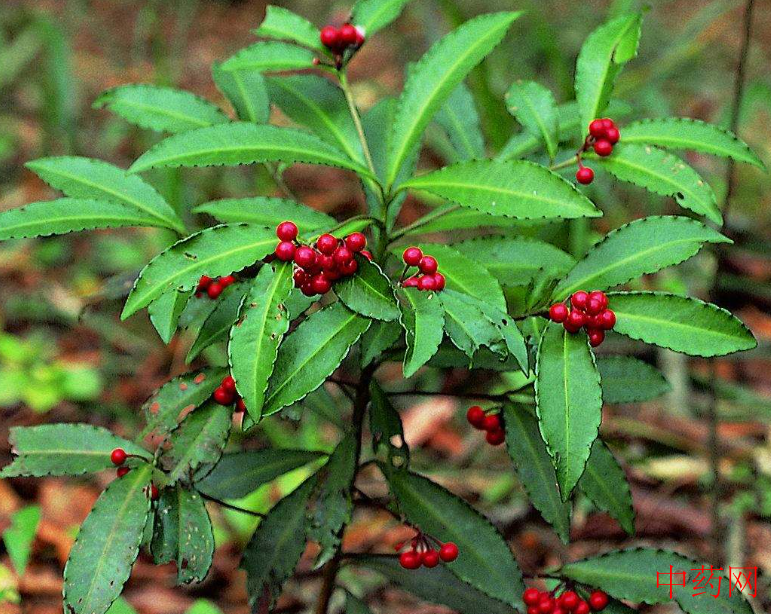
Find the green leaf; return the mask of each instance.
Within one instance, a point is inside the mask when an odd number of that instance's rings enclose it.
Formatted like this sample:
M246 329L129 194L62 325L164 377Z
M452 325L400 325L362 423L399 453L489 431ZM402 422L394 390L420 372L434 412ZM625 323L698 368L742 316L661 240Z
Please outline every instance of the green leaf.
M437 352L427 364L432 367L445 369L450 368L469 368L469 358L448 341L442 344ZM513 356L506 360L501 360L500 355L495 354L485 348L481 348L477 353L474 359L473 368L476 370L487 370L503 372L514 371L522 367Z
M600 379L585 333L572 334L550 322L543 335L538 350L536 365L536 407L541 433L554 463L563 500L567 500L582 474L600 425L602 404Z
M394 297L390 280L382 271L378 265L359 255L356 259L359 265L357 272L353 275L343 279L334 286L335 295L353 311L372 319L389 321L397 319L400 313Z
M404 359L403 371L405 379L411 377L436 353L443 338L444 318L443 308L440 300L435 293L422 292L413 288L403 288L400 293L401 323L406 332L406 343L407 349Z
M757 347L757 342L749 329L738 319L722 308L693 298L658 292L609 293L610 305L617 317L615 331L641 341L690 355L703 357L720 356Z
M135 454L146 458L150 455L146 450L130 441L114 435L106 429L85 424L47 424L30 427L11 427L9 437L12 453L15 457L12 463L0 470L0 478L6 478L24 476L34 477L72 475L80 475L91 472L96 472L115 467L110 460L110 454L114 448L122 447L128 454Z
M542 270L558 275L567 272L576 261L569 254L550 244L533 238L520 236L510 237L491 236L476 238L451 245L451 247L471 260L481 264L504 286L526 285Z
M650 216L626 224L607 234L603 240L592 248L587 254L554 289L552 296L560 300L568 297L579 289L603 290L623 284L642 275L651 274L668 266L677 265L698 253L704 242L719 243L732 243L730 239L697 221L686 217L666 216Z
M208 228L179 241L151 260L141 271L127 300L121 318L125 319L150 303L162 294L171 290L184 291L194 289L202 275L217 277L236 272L258 261L274 251L277 241L274 230L266 227L246 224L231 224Z
M195 341L190 348L185 360L189 364L206 348L216 343L227 340L229 332L238 319L242 304L249 286L247 282L241 282L227 287L216 301L216 306L204 321L199 330Z
M420 140L423 131L454 90L477 64L497 46L512 23L521 13L509 12L482 15L470 20L435 43L417 64L410 68L403 92L399 99L389 150L386 183L389 188L394 184L401 169Z
M212 69L212 75L216 86L225 96L231 104L240 120L261 124L267 123L270 116L270 103L263 75L257 70L238 70L226 71L222 69L221 64L215 63Z
M436 232L451 231L466 229L496 228L515 231L519 228L519 222L512 218L495 216L472 209L460 207L453 204L449 204L438 207L421 219L420 224L406 231L405 236L419 235ZM428 218L424 223L422 220Z
M249 600L253 610L257 612L257 605L263 603L274 604L281 591L282 585L292 574L305 548L306 540L305 522L306 518L306 509L316 481L314 476L307 480L293 492L277 503L271 510L266 518L262 520L246 547L240 567L246 571Z
M350 523L353 510L352 489L357 467L358 438L349 433L341 441L330 456L326 465L317 472L317 488L309 514L308 538L319 544L321 549L314 567L320 567L331 559L340 548L343 528Z
M509 354L514 357L523 373L528 374L530 370L529 361L529 352L523 335L516 323L509 315L506 311L502 311L491 305L482 299L474 299L484 314L499 330ZM477 361L478 355L475 358L475 366L481 363Z
M551 524L564 544L569 543L571 506L569 502L563 502L560 496L556 474L548 451L539 431L538 421L534 416L521 406L509 403L504 406L504 420L508 452L514 464L520 482L527 493L530 500L546 521Z
M198 472L207 472L220 458L229 436L232 420L232 407L223 406L213 401L209 401L186 416L177 429L171 432L169 450L161 457L168 472L167 479L169 484L174 484L184 478L192 477Z
M516 607L521 604L521 595L524 589L521 573L504 538L490 522L467 503L442 487L426 478L406 471L389 470L386 475L391 491L409 522L443 542L452 541L459 547L459 555L456 561L444 565L457 577L490 596Z
M485 269L479 266L478 261L473 260L460 253L452 247L436 243L420 243L416 245L421 248L424 253L434 256L439 262L439 270L446 278L447 287L457 291L479 299L491 305L500 311L506 311L506 302L501 288L497 280ZM401 250L397 248L393 252L400 255Z
M672 388L662 374L655 368L646 362L632 357L622 356L602 356L597 358L597 364L601 379L603 399L605 404L626 403L635 403L654 399L668 392Z
M323 453L305 450L283 449L265 449L225 454L210 473L196 484L196 488L201 492L218 499L236 499L244 497L263 485L284 474L324 457Z
M157 564L162 564L175 561L177 568L177 584L187 584L194 582L201 582L206 576L212 564L215 544L212 525L203 500L199 494L185 489L178 484L175 488L164 489L159 500L156 515L157 520L151 548Z
M288 329L290 321L285 303L293 287L292 263L277 263L276 268L266 264L260 270L243 302L238 323L231 328L228 349L229 362L238 392L242 397L250 416L257 422L261 417L267 387L277 359L279 345Z
M125 170L100 160L73 156L43 158L26 163L25 166L42 178L46 183L70 197L77 199L107 200L124 204L141 211L159 220L161 225L181 232L185 230L184 225L172 208L160 194L149 184L137 176L128 174Z
M371 402L369 412L370 428L373 452L377 454L382 446L387 447L388 462L391 467L405 467L409 462L409 449L404 438L404 430L400 415L391 402L388 396L374 379L370 383Z
M640 120L623 127L623 143L651 144L659 147L685 150L692 150L729 158L765 169L765 165L747 144L730 131L724 128L698 120L689 118L659 118Z
M269 382L263 415L269 415L300 400L317 388L334 372L360 337L369 327L370 321L349 310L342 303L337 302L311 315L298 326L282 343L272 376Z
M264 72L309 69L314 67L313 61L316 55L313 51L288 43L275 41L264 41L255 43L250 46L239 51L221 64L222 71L231 71L252 70Z
M269 5L266 10L266 14L262 23L254 32L257 36L276 39L293 41L303 46L322 52L326 52L325 47L321 44L319 29L302 16L279 6Z
M445 289L437 294L444 310L444 327L451 341L468 356L472 359L481 346L490 347L502 340L501 334L495 325L488 319L480 308L463 294L449 289Z
M104 92L93 103L94 108L106 107L129 122L143 128L159 131L178 133L228 122L229 120L216 105L187 91L153 85L132 84L115 87Z
M351 159L363 163L364 159L353 121L342 90L328 79L315 74L305 74L266 78L266 82L271 101L286 115L293 121L308 128L320 138L343 151Z
M514 614L518 611L511 606L480 591L470 584L465 583L443 564L431 569L423 567L417 570L406 570L399 565L397 557L382 555L369 555L355 559L356 564L379 572L391 582L424 600L446 606L456 612L467 614Z
M457 155L457 160L465 160L485 158L485 145L479 117L472 94L468 87L461 83L451 94L446 102L436 114L435 120L445 131Z
M185 292L171 291L162 295L151 303L148 307L148 313L152 323L162 340L167 344L170 342L176 332L179 319L194 291L190 290Z
M627 550L612 551L605 554L564 565L559 572L562 576L599 588L615 598L644 604L670 603L669 572L673 573L673 585L682 581L684 585L671 587L676 604L687 614L752 614L753 609L737 589L732 591L732 596L728 597L728 579L723 577L727 584L721 586L718 598L713 596L716 591L707 587L708 593L694 596L696 576L704 564L670 551L647 548L636 548ZM706 572L700 580L710 579L710 565L706 565ZM715 569L715 576L712 581L716 587L721 572ZM657 582L657 573L663 574L663 582ZM685 572L684 577L677 572Z
M458 163L408 180L400 185L400 189L413 189L425 191L465 207L469 207L491 215L524 219L597 217L603 215L587 197L577 190L574 185L541 165L529 161L519 160L509 161L475 160Z
M656 194L672 197L682 207L704 216L717 224L722 224L722 216L717 204L715 195L711 187L699 176L697 172L676 156L654 147L634 144L620 144L615 147L612 155L604 158L593 156L593 161L620 180L642 187Z
M554 160L558 149L559 139L559 117L556 102L551 91L537 82L520 80L513 83L506 94L506 101L508 110L527 131L538 136L545 146L550 159Z
M120 594L138 554L145 524L150 508L149 490L152 471L152 466L144 464L132 470L122 478L113 480L96 502L80 529L64 570L64 587L63 591L65 611L77 614L103 614Z
M636 56L640 35L642 16L638 13L618 17L599 27L586 39L579 54L576 64L575 86L577 99L581 114L580 130L582 135L586 133L589 123L594 119L600 117L608 105L616 79L624 64Z
M300 235L305 235L314 231L333 227L338 223L334 218L300 203L287 199L268 197L253 197L249 198L240 198L222 199L208 202L193 208L193 213L205 213L210 215L221 222L242 222L274 227L286 220L292 220L298 227Z
M314 135L296 129L239 122L199 129L183 135L171 136L159 142L137 159L129 170L132 174L153 168L174 167L228 166L268 162L303 163L318 164L348 169L367 177L373 176L365 166L351 160L342 152L329 145Z
M126 227L135 226L168 226L158 218L134 207L121 203L87 199L61 198L55 200L34 202L21 207L0 212L0 240L42 237L94 229Z
M403 332L401 325L397 322L391 321L377 321L372 323L370 327L362 337L361 346L361 362L362 366L367 366L377 359L385 352L397 343Z
M584 474L579 481L578 487L598 508L607 512L620 523L622 527L628 534L633 535L635 531L635 515L630 488L624 471L604 442L598 438L594 441Z
M164 435L175 428L183 412L198 407L210 398L215 389L221 382L226 373L225 369L206 369L199 372L192 372L181 375L171 380L159 388L146 402L143 407L146 424L141 436L142 440L147 434L155 431L157 435Z
M19 577L23 576L28 563L41 515L41 508L37 504L23 508L13 513L10 520L11 524L2 532L2 537L6 550L16 572Z
M391 23L398 17L409 0L357 0L352 9L350 20L354 25L361 27L364 31L366 38L371 36Z
M344 610L345 614L372 614L372 612L364 602L354 596L350 593L346 592L346 601Z

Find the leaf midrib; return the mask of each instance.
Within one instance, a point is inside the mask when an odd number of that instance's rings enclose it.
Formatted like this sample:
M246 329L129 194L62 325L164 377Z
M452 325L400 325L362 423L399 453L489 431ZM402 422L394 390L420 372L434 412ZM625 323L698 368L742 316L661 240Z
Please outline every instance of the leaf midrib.
M647 316L640 314L632 314L622 311L614 310L616 314L621 316L626 319L639 320L649 322L663 326L670 326L676 328L680 328L698 332L701 336L708 335L718 337L722 337L733 340L742 339L729 333L724 333L716 330L707 328L694 326L680 321L666 320L657 319L651 316Z
M76 220L93 221L103 220L108 221L125 221L135 223L141 221L146 222L151 226L157 223L158 218L152 217L148 217L144 218L138 215L134 217L130 216L128 211L127 215L94 213L88 214L59 215L55 217L51 217L41 220L20 223L10 226L4 226L0 227L0 232L19 230L26 228L34 227L41 224L48 224L56 222L60 222ZM111 203L115 205L120 203ZM131 205L122 205L126 207ZM8 211L14 211L13 209Z
M532 102L528 93L524 91L524 86L520 89L521 93L520 101L523 101L528 108L542 135L548 151L549 156L553 161L557 145L555 143L551 133L547 128L544 122Z
M141 110L148 110L153 112L158 115L167 117L196 125L199 127L207 127L226 122L228 120L223 114L221 122L214 122L197 118L180 112L176 112L170 109L151 104L143 103L134 100L117 97L107 103L117 106L122 105L130 107L134 107Z

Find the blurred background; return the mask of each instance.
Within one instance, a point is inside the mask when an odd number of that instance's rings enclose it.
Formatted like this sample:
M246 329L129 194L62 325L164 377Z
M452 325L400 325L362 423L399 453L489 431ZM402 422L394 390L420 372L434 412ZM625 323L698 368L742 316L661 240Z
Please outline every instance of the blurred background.
M759 567L758 608L768 607L771 566L771 328L771 176L746 165L730 169L721 159L689 156L723 201L731 183L727 231L738 243L724 254L707 253L645 282L648 287L709 297L739 314L760 340L758 350L710 363L611 339L606 351L632 353L658 365L669 381L669 392L656 402L606 407L603 433L628 470L637 508L637 539L628 539L617 524L579 499L574 516L572 544L566 548L527 503L504 452L486 446L464 426L465 407L448 398L404 399L401 408L415 466L476 503L505 532L525 572L532 573L563 560L637 542L668 547L723 566L744 564ZM25 162L46 155L77 155L101 158L125 168L160 137L91 106L100 91L119 84L141 82L185 88L229 108L211 80L211 65L256 40L251 32L263 18L265 2L252 0L4 0L0 5L0 211L58 195L23 167ZM0 465L9 462L8 430L11 426L63 421L88 421L133 437L140 424L140 405L159 384L188 368L183 360L191 342L183 335L164 346L144 314L117 325L123 296L140 267L174 238L161 230L117 230L0 244ZM583 39L609 16L642 7L636 0L414 0L397 23L369 40L350 67L357 98L364 109L402 84L404 66L452 27L483 11L525 9L504 43L469 80L492 154L520 129L503 105L503 94L514 79L535 79L551 88L559 103L572 99L574 61ZM671 115L699 118L727 126L731 122L745 2L732 0L653 0L646 15L639 58L630 63L617 83L616 96L633 109L619 124L642 117ZM91 479L0 480L0 612L60 613L61 573L75 533L110 474ZM155 568L143 555L112 614L217 613L247 613L244 574L237 570L241 548L255 526L254 518L214 508L218 547L214 567L204 584L176 589L172 567ZM771 167L771 2L756 2L744 93L738 113L738 132ZM191 206L215 198L277 193L271 178L256 167L157 171L147 177L188 220ZM338 437L332 388L300 420L270 420L245 445L303 446L328 450ZM333 169L294 167L285 174L286 182L305 203L341 218L358 211L362 200L357 182ZM600 176L589 192L606 213L593 229L603 233L639 216L676 211L673 203ZM374 612L440 613L444 608L420 603L371 577L345 572L340 580L368 596ZM355 517L345 548L383 552L406 535L387 516L367 509ZM307 556L279 604L282 611L304 611L319 588ZM334 0L275 2L320 24L344 22L350 5ZM242 500L241 505L262 511L304 476L296 471ZM423 164L444 158L443 140L430 134ZM425 204L410 199L401 216L408 223L425 211ZM208 349L197 362L223 362L218 349ZM550 239L570 251L568 238L553 230ZM399 368L381 370L398 385ZM424 376L437 387L439 373Z

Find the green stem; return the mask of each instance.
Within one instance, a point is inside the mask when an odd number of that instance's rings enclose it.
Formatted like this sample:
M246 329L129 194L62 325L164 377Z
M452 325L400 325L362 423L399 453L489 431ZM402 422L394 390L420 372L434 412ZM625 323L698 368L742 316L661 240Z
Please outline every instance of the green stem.
M571 166L577 163L577 159L575 155L572 155L571 157L559 163L552 165L548 167L550 171L555 171L563 169Z
M378 176L377 175L366 138L361 120L346 74L343 69L338 72L338 79L349 109L368 167L374 176Z

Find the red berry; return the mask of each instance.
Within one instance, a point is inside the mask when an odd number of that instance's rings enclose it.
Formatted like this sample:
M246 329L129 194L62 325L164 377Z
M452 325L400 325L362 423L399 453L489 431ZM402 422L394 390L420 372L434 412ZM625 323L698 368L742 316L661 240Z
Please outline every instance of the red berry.
M437 272L438 266L438 262L434 257L426 255L421 258L418 265L421 272L428 275L432 275Z
M484 424L486 417L484 410L480 406L476 405L470 407L467 411L466 417L468 422L477 429L482 430L484 429Z
M236 412L245 412L246 410L246 406L244 402L243 398L239 397L237 400L236 405Z
M533 605L535 606L528 606L526 610L526 614L540 614L540 611L537 605Z
M482 428L486 431L490 432L493 431L500 430L501 426L500 418L498 414L489 414L484 417L484 420L482 424Z
M570 313L564 324L569 324L571 328L576 328L580 329L582 327L586 324L586 315L582 312L574 308Z
M611 330L615 325L616 321L616 317L614 312L610 309L605 309L599 316L601 324L601 328L605 330Z
M592 347L596 347L600 345L604 341L605 335L604 330L593 329L589 329L588 334L589 342Z
M608 118L604 118L601 120L605 131L607 134L607 131L611 129L616 127L616 126L613 120Z
M324 274L318 274L313 277L311 281L311 286L316 294L326 294L331 288L331 283L328 279Z
M584 310L588 299L588 295L586 291L581 290L576 292L572 295L570 300L573 307L580 310Z
M333 282L337 280L342 276L342 272L336 267L333 269L327 269L324 271L325 275L330 282Z
M560 606L558 601L557 604L552 610L551 614L567 614L567 611Z
M540 601L538 607L539 611L543 614L551 614L551 613L555 606L555 600L552 598L547 596Z
M417 288L418 286L418 278L413 276L404 280L401 285L406 288L408 287Z
M227 390L222 386L218 386L215 390L213 394L213 398L215 402L221 405L225 406L230 405L234 402L235 398L234 392Z
M594 119L589 125L589 134L593 137L597 139L601 138L605 136L605 127L603 119Z
M549 316L552 321L557 322L564 322L568 316L568 311L567 306L563 303L556 303L550 307L549 312Z
M348 248L353 252L357 253L363 250L367 243L365 235L359 232L355 232L348 235L345 239L345 243Z
M312 297L316 295L316 293L314 289L313 288L311 283L306 283L301 287L301 291L304 295L308 297Z
M591 184L594 178L594 171L590 168L585 166L581 166L577 171L575 176L578 183L585 185Z
M459 552L458 548L456 544L452 542L447 542L442 545L439 551L439 555L442 561L447 562L451 562L457 559Z
M487 432L485 438L488 443L494 446L502 444L505 440L505 432L502 428L500 429Z
M230 392L236 392L236 384L234 378L230 375L226 375L223 379L221 383L221 387Z
M123 477L130 471L129 467L122 466L117 469L116 474L118 478L122 478Z
M339 32L339 36L342 44L347 46L351 46L356 44L358 39L358 35L357 31L355 27L349 23L346 23L340 28Z
M421 555L421 559L422 565L428 568L433 568L437 566L440 561L440 557L437 551L432 549L424 551Z
M367 250L363 250L360 252L362 256L366 258L367 260L372 261L373 257L371 252Z
M583 325L576 325L571 322L570 319L566 319L563 323L563 326L566 331L570 333L576 333L580 331Z
M123 465L126 460L128 456L124 449L120 448L115 448L111 453L110 458L112 463L117 466Z
M159 499L160 495L159 489L157 488L155 484L151 484L150 494L150 498L152 501L156 501Z
M281 241L277 246L274 252L276 257L280 260L286 262L290 261L294 258L296 250L295 245L291 242L285 241Z
M295 251L294 260L297 265L305 269L309 269L315 265L317 260L317 253L313 248L306 246L301 246Z
M586 313L592 316L599 314L603 310L603 306L601 301L597 299L590 296L586 304Z
M613 145L608 141L603 139L595 142L593 148L596 154L602 157L608 156L612 153L613 149Z
M592 592L590 596L588 601L591 609L597 612L602 610L608 605L609 599L606 593L597 589L596 591Z
M531 587L527 589L523 592L522 598L525 605L530 606L536 605L540 602L541 593L536 589Z
M302 287L308 280L308 276L306 272L301 269L297 269L293 275L294 282L296 287Z
M318 265L319 263L322 269L327 271L336 269L337 265L334 260L334 258L330 255L322 255L318 260Z
M592 291L588 297L589 300L594 299L599 300L603 309L607 308L608 304L608 299L604 292L600 291Z
M612 144L616 144L620 139L620 132L617 128L613 127L606 130L605 134L605 138Z
M232 275L229 275L219 278L219 282L223 287L227 287L232 284L236 281L236 278Z
M571 590L566 590L560 597L559 602L562 608L566 610L571 611L577 606L580 600L576 592Z
M363 27L359 26L355 26L356 32L357 33L356 44L357 46L361 46L365 41L366 40L365 35L365 30Z
M329 255L333 254L337 248L339 243L338 239L330 234L322 234L317 240L316 244L317 248L322 254Z
M344 265L353 259L353 252L349 248L344 245L339 246L333 254L334 261L339 265Z
M338 30L334 26L328 25L323 28L320 33L320 40L322 44L326 47L331 49L337 47L339 43L339 39Z
M210 284L214 281L211 277L205 275L200 277L197 288L198 291L203 291L207 289Z
M354 259L348 260L348 262L341 266L341 271L343 275L348 276L353 275L358 269L358 262Z
M578 604L573 611L576 614L590 614L590 609L589 604L583 600L579 600Z
M412 266L418 266L423 256L422 252L419 248L415 247L409 247L404 251L403 256L403 260L407 265Z
M436 281L433 275L422 275L418 280L418 289L422 291L432 291L436 289Z
M440 291L445 288L446 282L445 276L438 272L433 275L435 282L435 290Z
M413 550L403 552L400 556L399 559L400 564L403 568L412 570L417 569L421 566L421 557L417 552Z
M215 299L220 296L224 289L223 285L217 281L216 281L208 286L207 290L207 294L211 299Z
M279 224L276 229L276 234L278 238L282 241L292 241L296 239L298 234L298 228L292 221L286 221Z

